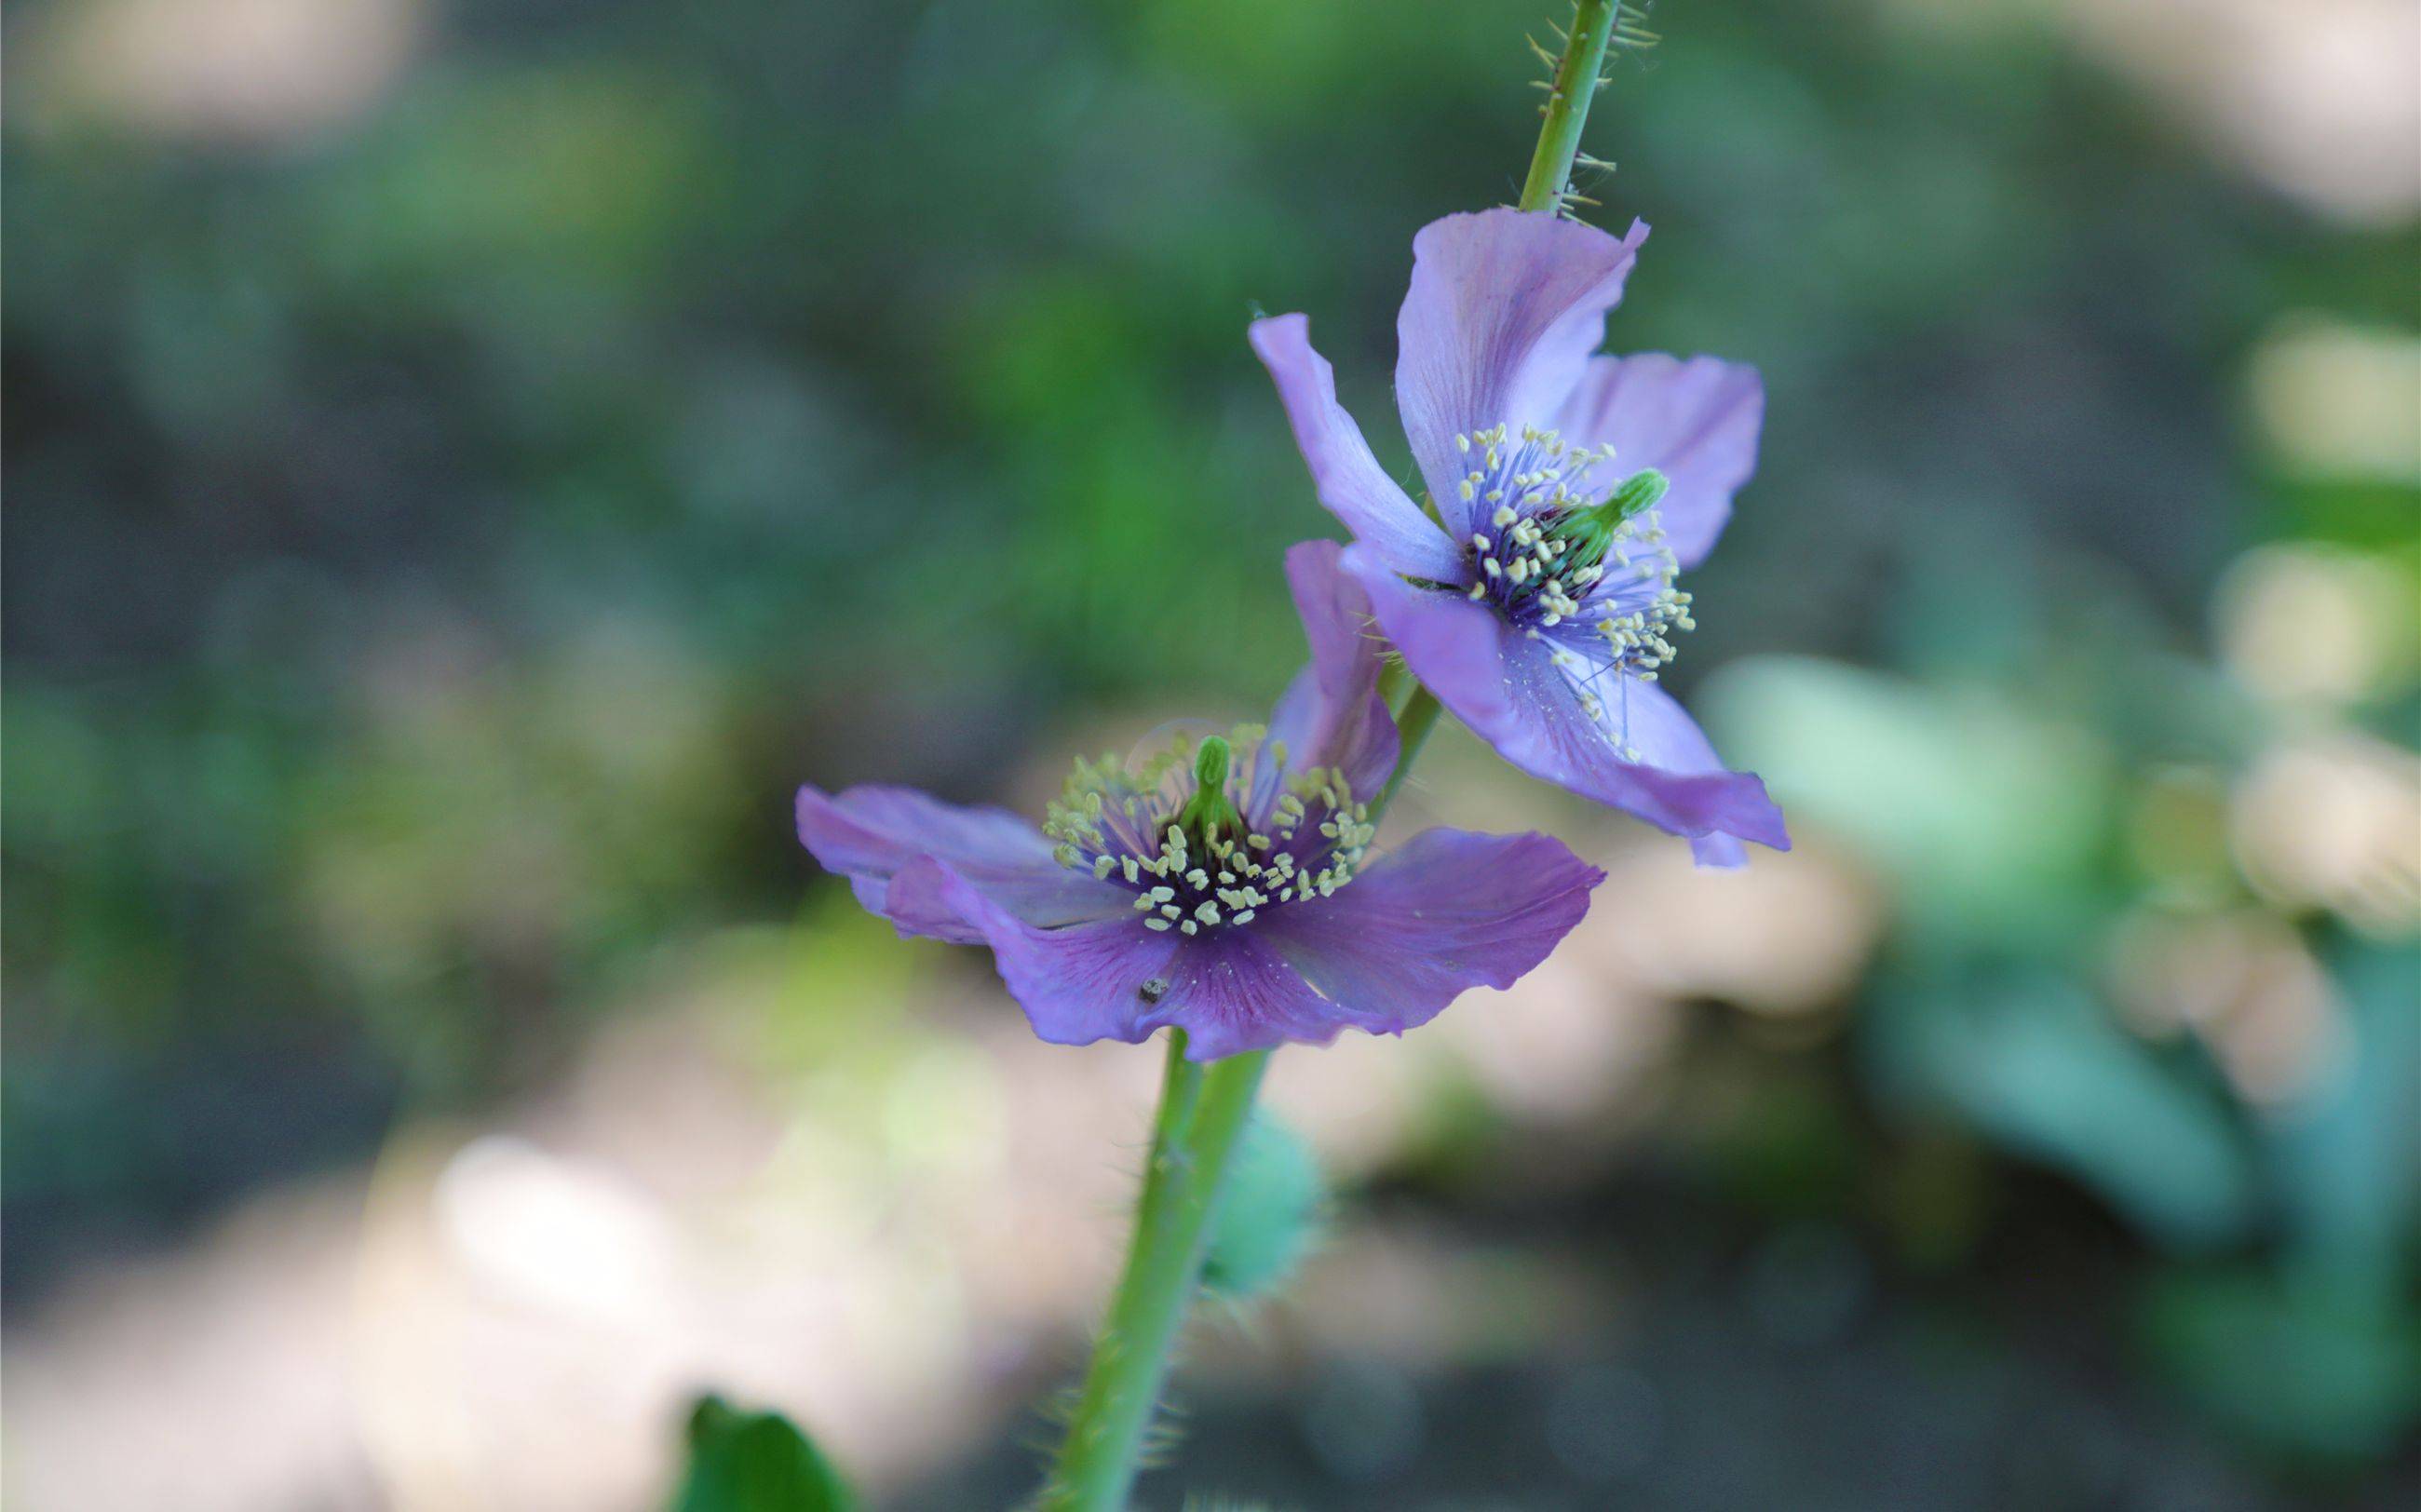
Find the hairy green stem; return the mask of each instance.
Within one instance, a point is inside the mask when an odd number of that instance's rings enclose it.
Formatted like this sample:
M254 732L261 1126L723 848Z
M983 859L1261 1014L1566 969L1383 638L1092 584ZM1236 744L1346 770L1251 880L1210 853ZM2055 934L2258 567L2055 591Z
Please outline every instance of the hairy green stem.
M1171 1028L1162 1096L1128 1256L1084 1379L1067 1435L1037 1504L1042 1512L1124 1512L1174 1348L1195 1293L1232 1153L1249 1118L1271 1052L1228 1056L1205 1068L1185 1059L1185 1032ZM1618 8L1616 0L1579 0L1568 44L1554 73L1542 130L1518 208L1550 211L1560 207ZM1384 684L1402 740L1397 768L1367 813L1374 825L1398 794L1443 709L1435 694L1401 667L1390 666Z
M1068 1435L1038 1504L1047 1512L1119 1512L1125 1505L1177 1338L1195 1290L1231 1153L1247 1121L1270 1052L1227 1056L1206 1068L1185 1059L1186 1034L1171 1029L1164 1090L1131 1249L1106 1321L1095 1346Z
M1567 44L1553 75L1541 132L1535 149L1517 208L1525 211L1554 211L1560 207L1619 10L1618 0L1578 0Z
M1424 685L1413 679L1410 694L1394 714L1400 740L1399 755L1396 767L1377 799L1368 806L1367 819L1375 827L1404 784L1443 709L1438 697Z

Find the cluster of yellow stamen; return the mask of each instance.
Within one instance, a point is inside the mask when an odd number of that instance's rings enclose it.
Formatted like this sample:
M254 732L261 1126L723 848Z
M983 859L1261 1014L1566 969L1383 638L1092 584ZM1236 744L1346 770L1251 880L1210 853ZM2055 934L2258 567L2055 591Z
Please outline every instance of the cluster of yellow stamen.
M1247 925L1265 908L1333 894L1351 881L1375 834L1364 804L1355 800L1339 770L1321 766L1297 774L1269 802L1267 814L1252 815L1250 805L1259 763L1285 764L1283 742L1263 743L1264 729L1242 725L1218 741L1219 752L1197 764L1194 741L1184 737L1132 772L1112 756L1097 762L1079 759L1060 799L1052 803L1043 827L1061 863L1135 890L1133 908L1148 929L1194 935L1225 925ZM1229 750L1250 753L1232 777L1226 768ZM1206 792L1202 777L1215 774L1216 786Z
M1467 595L1475 601L1492 601L1534 639L1568 621L1588 624L1603 641L1616 669L1649 680L1678 654L1669 636L1695 628L1689 594L1674 587L1677 565L1652 504L1665 487L1661 474L1641 474L1601 499L1594 496L1589 475L1616 456L1611 446L1570 446L1553 429L1500 426L1456 436L1456 449L1475 464L1456 487L1463 502L1488 509L1486 529L1475 529L1468 541L1476 571ZM1629 491L1641 485L1637 499L1626 502Z
M1524 426L1517 442L1507 425L1455 436L1457 450L1476 465L1456 486L1463 503L1485 507L1496 536L1476 530L1470 541L1481 575L1468 591L1472 599L1524 597L1536 600L1545 610L1544 625L1552 626L1579 613L1578 600L1604 574L1601 564L1569 561L1573 545L1541 524L1587 501L1574 490L1594 468L1614 459L1612 446L1571 447L1554 430Z
M1572 541L1549 535L1535 518L1520 517L1510 506L1499 506L1491 522L1502 533L1497 538L1476 531L1471 542L1483 576L1470 590L1472 600L1489 598L1492 580L1502 579L1510 589L1527 588L1541 611L1539 624L1549 629L1582 613L1576 594L1585 595L1606 575L1603 564L1570 565L1561 560L1571 554Z
M1666 631L1684 632L1696 628L1690 611L1692 595L1674 588L1666 579L1648 601L1626 614L1606 617L1595 626L1617 659L1645 680L1655 681L1658 670L1679 655Z

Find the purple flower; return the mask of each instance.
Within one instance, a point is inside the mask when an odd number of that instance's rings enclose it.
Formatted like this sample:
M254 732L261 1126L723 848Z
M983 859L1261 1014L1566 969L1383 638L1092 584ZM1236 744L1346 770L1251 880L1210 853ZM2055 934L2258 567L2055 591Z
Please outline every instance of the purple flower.
M1704 357L1592 355L1648 228L1636 222L1626 239L1548 215L1498 210L1440 219L1415 237L1414 278L1398 319L1398 403L1435 520L1388 475L1335 397L1332 367L1309 346L1305 318L1298 313L1256 321L1251 340L1274 380L1321 501L1356 537L1343 563L1369 592L1378 623L1441 701L1521 769L1690 838L1701 865L1740 865L1745 839L1787 850L1784 820L1756 776L1726 772L1704 733L1655 679L1674 653L1670 636L1692 628L1690 599L1675 579L1709 553L1754 465L1764 398L1754 369Z
M1326 1044L1345 1026L1390 1035L1425 1022L1473 986L1507 987L1540 962L1582 916L1602 874L1542 834L1498 837L1436 828L1375 859L1367 807L1396 766L1398 735L1375 687L1382 658L1364 588L1341 569L1342 547L1323 540L1294 547L1286 567L1313 654L1263 728L1248 726L1195 743L1186 736L1139 765L1082 761L1040 832L1003 810L956 808L908 789L861 786L836 796L803 787L796 810L802 841L826 867L850 876L859 900L906 933L990 945L1004 981L1045 1040L1138 1042L1166 1024L1186 1030L1191 1057L1205 1061L1292 1040Z

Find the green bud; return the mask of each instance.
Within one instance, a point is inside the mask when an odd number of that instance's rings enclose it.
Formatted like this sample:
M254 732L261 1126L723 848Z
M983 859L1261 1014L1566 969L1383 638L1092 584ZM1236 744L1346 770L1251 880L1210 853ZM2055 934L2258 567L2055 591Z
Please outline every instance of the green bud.
M1241 1137L1219 1206L1203 1272L1203 1286L1233 1300L1248 1300L1273 1291L1289 1277L1313 1241L1325 1194L1316 1160L1301 1136L1257 1110Z

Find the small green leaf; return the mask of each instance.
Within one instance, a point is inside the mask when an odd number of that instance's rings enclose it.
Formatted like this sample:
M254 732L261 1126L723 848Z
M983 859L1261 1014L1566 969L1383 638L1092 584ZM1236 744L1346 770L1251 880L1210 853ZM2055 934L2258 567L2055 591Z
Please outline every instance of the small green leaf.
M699 1400L688 1419L688 1468L671 1504L671 1512L854 1512L859 1504L832 1465L803 1433L779 1413L744 1411L710 1394Z

